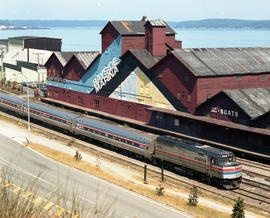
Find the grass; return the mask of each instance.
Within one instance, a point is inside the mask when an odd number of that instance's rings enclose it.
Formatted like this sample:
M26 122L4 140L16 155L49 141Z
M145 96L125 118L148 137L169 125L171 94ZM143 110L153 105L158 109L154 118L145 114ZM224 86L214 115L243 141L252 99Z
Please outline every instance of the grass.
M114 209L115 202L106 202L106 193L98 194L94 206L85 205L79 198L79 194L74 187L72 196L67 197L67 187L70 191L70 188L67 184L62 186L58 186L56 190L49 191L44 194L39 187L39 179L41 174L36 177L32 180L27 181L18 177L15 171L7 169L9 168L1 168L0 183L0 218L11 218L20 217L27 218L50 217L70 217L74 218L85 217L91 217L95 218L104 217L114 217L115 207Z
M148 182L148 186L142 184L135 183L131 181L126 181L110 174L104 171L99 167L93 164L91 164L83 160L79 161L74 160L73 156L67 154L59 151L54 150L45 146L33 143L30 143L28 146L53 159L58 160L65 164L73 167L108 181L132 191L134 191L145 196L157 201L161 202L178 209L184 211L197 217L205 218L214 217L218 217L222 218L229 217L229 214L224 213L215 210L211 208L203 207L199 205L197 207L193 207L188 205L188 199L185 200L177 196L171 195L166 193L166 188L168 188L165 183L163 186L165 191L165 195L157 195L156 189L150 189L147 187L149 186L158 187L159 184L154 182Z

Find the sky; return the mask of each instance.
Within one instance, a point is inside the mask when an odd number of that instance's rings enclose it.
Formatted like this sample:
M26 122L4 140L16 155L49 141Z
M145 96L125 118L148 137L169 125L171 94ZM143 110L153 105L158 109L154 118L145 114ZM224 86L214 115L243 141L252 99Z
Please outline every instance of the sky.
M226 18L252 20L270 20L270 15L269 11L270 7L270 0L184 0L113 0L47 0L43 1L35 0L0 0L0 19L26 19L67 20L71 19L74 20L140 20L145 15L149 19L162 19L168 21L173 21L196 20L210 18Z

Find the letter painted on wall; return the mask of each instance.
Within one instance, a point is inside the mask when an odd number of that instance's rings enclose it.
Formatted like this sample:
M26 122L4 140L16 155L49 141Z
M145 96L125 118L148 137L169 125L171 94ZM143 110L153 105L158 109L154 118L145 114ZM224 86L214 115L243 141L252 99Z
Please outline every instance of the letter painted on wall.
M98 93L98 91L102 89L102 87L106 85L106 83L110 81L116 74L116 73L120 71L118 70L117 66L119 62L117 60L115 56L112 61L108 63L108 65L104 67L102 71L98 74L96 78L93 79L93 85L95 88L96 93Z
M211 113L215 113L228 116L233 117L238 117L238 111L228 110L229 109L224 109L217 107L212 107L211 109Z

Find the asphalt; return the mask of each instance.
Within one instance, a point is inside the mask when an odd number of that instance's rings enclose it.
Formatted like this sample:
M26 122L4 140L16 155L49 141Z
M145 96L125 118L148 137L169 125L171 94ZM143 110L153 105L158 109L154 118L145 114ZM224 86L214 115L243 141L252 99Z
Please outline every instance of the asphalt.
M37 197L41 199L40 201L45 209L49 206L48 200L43 197L53 190L58 190L59 194L71 199L74 192L76 192L78 197L81 202L81 207L85 208L95 206L98 198L99 207L111 205L114 212L115 217L167 217L191 217L191 216L175 209L169 207L165 205L154 201L143 196L109 183L108 182L70 167L48 158L35 151L30 148L24 146L14 140L21 141L25 141L25 136L19 131L14 132L14 129L10 129L9 137L0 134L0 163L1 167L5 167L10 172L14 171L12 175L16 175L14 186L24 186L33 180L37 180L39 185L39 193ZM56 212L61 212L60 207L57 203L53 202ZM8 138L13 134L12 139ZM31 136L32 139L37 136ZM55 144L52 146L60 146Z

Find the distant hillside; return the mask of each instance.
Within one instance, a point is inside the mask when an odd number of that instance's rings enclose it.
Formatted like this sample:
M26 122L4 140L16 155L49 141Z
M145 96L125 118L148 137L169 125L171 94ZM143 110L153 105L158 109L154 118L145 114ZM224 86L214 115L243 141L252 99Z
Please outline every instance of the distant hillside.
M29 28L43 28L62 27L91 27L89 26L97 27L104 26L107 22L108 21L100 20L7 20L9 21L5 21L5 22L9 22L9 24L14 26L18 28L28 27ZM0 25L3 21L4 22L4 20L0 20Z
M205 19L203 20L186 21L180 22L168 22L172 28L204 28L209 29L214 28L227 29L225 28L242 29L270 29L270 20L248 20L226 19ZM43 28L64 27L104 27L108 21L104 20L0 20L0 25L9 26L14 26L17 28Z
M10 21L5 20L0 20L0 27L1 25L5 26L9 26L12 25L8 22Z
M221 28L226 29L224 28L243 29L270 29L270 20L247 20L227 19L205 19L203 20L187 21L179 22L174 26L177 28Z

